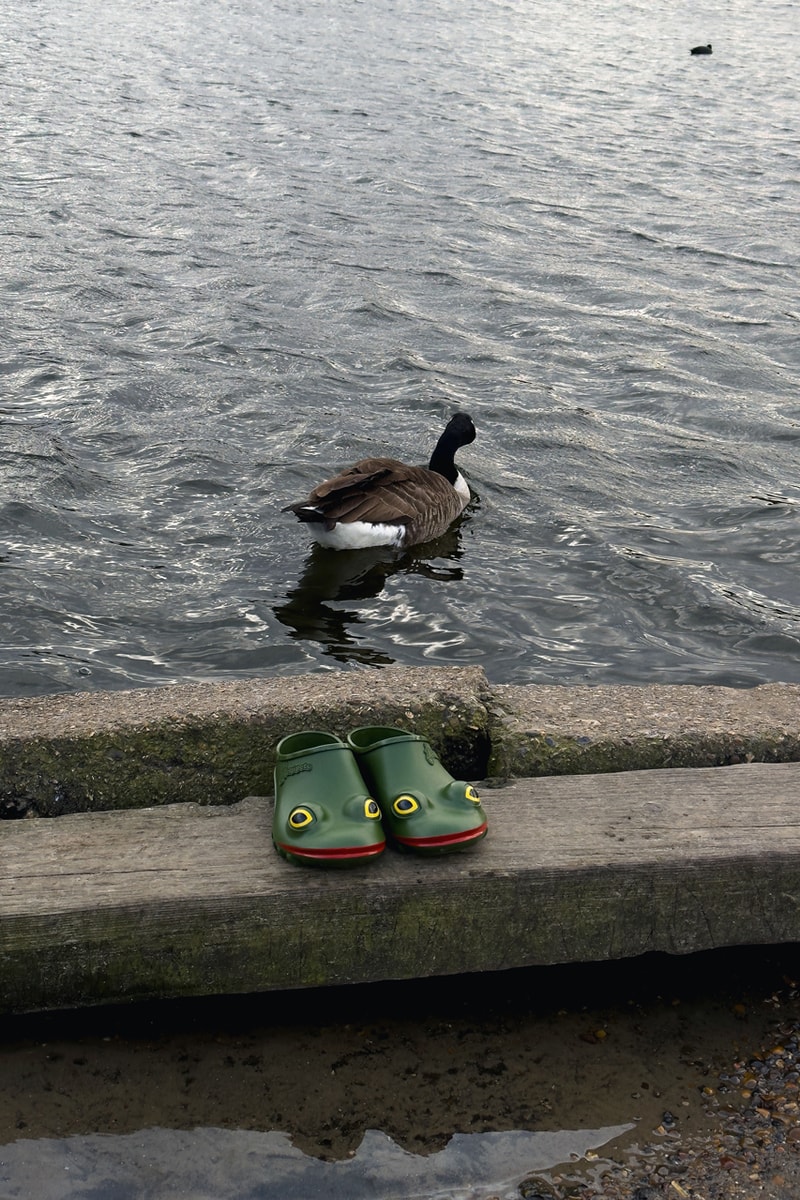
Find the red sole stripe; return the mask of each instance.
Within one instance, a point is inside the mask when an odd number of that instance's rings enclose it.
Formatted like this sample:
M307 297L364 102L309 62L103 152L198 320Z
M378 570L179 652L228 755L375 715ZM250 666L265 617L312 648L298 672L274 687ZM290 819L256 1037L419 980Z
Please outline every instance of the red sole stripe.
M375 856L383 851L386 844L382 842L368 847L355 847L333 848L325 850L306 850L282 843L276 843L279 849L292 856L318 860L358 859Z
M427 838L405 838L395 835L395 840L409 847L431 848L454 845L479 839L486 833L489 824L485 821L482 825L466 832Z

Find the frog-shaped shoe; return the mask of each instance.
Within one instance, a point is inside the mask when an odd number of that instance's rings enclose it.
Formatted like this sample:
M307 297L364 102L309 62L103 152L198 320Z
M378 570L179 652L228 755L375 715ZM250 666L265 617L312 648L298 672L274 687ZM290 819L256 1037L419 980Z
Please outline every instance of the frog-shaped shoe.
M381 808L385 825L399 847L425 854L443 854L471 847L486 835L488 826L479 796L470 784L452 779L425 738L392 727L363 727L350 732L348 739L362 773Z
M328 866L348 866L372 860L385 849L385 838L378 805L368 794L351 749L335 735L318 731L307 731L285 736L277 745L275 773L275 805L272 830L273 843L278 853L293 863Z

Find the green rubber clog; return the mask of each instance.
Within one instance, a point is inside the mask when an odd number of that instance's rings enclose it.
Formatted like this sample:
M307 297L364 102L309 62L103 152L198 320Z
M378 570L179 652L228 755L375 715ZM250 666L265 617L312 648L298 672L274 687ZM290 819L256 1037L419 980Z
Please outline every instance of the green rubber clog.
M379 806L368 794L351 749L335 735L316 730L285 736L277 745L275 773L275 806L272 830L273 843L278 853L293 863L328 866L350 866L373 859L386 848Z
M469 848L486 835L488 826L479 796L472 786L462 781L455 781L442 765L426 738L392 727L364 727L353 731L347 738L363 775L380 806L386 827L399 847L425 854L441 854Z

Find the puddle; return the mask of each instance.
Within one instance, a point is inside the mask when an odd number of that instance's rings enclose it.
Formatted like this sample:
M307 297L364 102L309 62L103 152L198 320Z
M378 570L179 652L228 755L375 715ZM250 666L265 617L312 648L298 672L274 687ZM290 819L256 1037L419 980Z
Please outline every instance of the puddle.
M72 1200L243 1200L305 1200L314 1195L330 1200L435 1200L496 1200L518 1196L518 1184L528 1175L580 1157L625 1132L625 1126L600 1130L541 1133L520 1132L455 1135L444 1149L427 1156L411 1154L379 1131L368 1130L357 1152L346 1160L325 1162L298 1151L287 1134L203 1129L187 1132L157 1129L121 1136L105 1135L24 1141L0 1148L0 1184L3 1199Z
M791 982L800 975L797 946L720 952L680 959L657 955L615 964L521 970L487 975L6 1018L0 1031L0 1200L140 1200L341 1197L351 1200L518 1197L520 1181L532 1174L556 1179L555 1167L632 1162L645 1143L711 1136L718 1075L767 1043L778 1017L800 1019L800 1003Z

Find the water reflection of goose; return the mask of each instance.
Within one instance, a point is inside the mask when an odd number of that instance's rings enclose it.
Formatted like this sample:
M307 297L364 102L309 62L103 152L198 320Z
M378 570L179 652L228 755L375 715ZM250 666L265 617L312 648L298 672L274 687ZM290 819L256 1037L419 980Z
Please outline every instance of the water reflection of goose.
M472 419L466 413L455 413L439 439L427 467L410 466L392 458L374 457L363 459L314 488L307 499L287 505L282 511L291 511L309 527L318 543L333 549L359 549L378 546L403 548L432 540L444 533L465 508L470 498L469 487L455 464L454 457L458 449L474 441L476 434Z
M358 550L345 555L335 554L318 545L312 545L300 581L288 592L284 603L274 606L275 617L291 631L292 638L320 643L331 657L343 662L358 662L370 665L389 665L395 660L383 652L366 645L357 635L354 628L365 622L357 605L344 609L333 606L340 602L360 601L380 596L389 577L395 574L413 574L444 582L460 582L463 577L463 569L453 563L462 556L460 527L456 525L435 541L398 553L386 547ZM452 563L437 561L450 559Z

